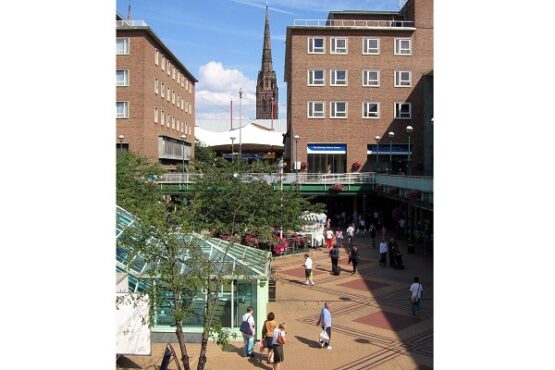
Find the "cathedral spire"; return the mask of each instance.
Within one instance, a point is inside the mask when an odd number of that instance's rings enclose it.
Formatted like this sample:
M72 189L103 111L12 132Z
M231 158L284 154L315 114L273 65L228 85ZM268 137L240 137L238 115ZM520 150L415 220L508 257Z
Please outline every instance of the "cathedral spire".
M265 21L264 36L262 58L261 69L258 74L256 92L257 103L256 108L256 119L278 119L278 90L275 72L273 69L271 51L271 44L269 20L269 12L268 5L266 5L265 12Z

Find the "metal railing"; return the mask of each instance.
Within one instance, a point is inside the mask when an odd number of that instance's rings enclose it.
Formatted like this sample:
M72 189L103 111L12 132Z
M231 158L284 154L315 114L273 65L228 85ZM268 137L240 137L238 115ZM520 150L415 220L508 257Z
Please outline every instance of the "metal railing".
M433 192L433 178L431 177L413 176L397 175L375 174L375 182L376 184L400 188L403 189L412 189L417 190L423 192Z
M116 27L148 27L147 23L143 20L116 20Z
M339 27L362 28L414 28L414 21L388 20L361 20L339 19L294 19L294 26L301 27Z

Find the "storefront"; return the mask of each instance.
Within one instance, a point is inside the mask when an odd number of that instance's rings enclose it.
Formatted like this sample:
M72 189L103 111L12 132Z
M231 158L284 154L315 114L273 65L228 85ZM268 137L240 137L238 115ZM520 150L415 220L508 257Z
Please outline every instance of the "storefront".
M383 172L395 174L407 174L408 167L409 145L407 144L389 144L386 143L382 144L368 144L367 149L367 162L374 172Z
M347 144L307 144L307 158L308 164L307 171L310 173L346 173L346 156Z

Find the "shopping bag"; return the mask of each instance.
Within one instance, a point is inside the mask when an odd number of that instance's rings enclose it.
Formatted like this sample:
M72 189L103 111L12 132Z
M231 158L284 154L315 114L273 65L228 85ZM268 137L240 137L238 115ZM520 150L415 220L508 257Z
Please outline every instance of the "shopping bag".
M327 330L324 330L320 333L319 338L320 342L327 342L329 341L329 337L326 331Z
M265 347L264 339L260 340L259 348L261 352L262 351L266 348Z

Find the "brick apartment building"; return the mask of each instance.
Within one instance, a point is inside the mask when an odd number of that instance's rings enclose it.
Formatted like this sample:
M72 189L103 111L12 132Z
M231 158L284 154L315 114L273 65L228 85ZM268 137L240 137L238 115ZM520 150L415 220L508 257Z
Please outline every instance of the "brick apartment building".
M163 164L169 171L181 169L183 161L187 162L194 156L195 86L197 80L164 44L143 20L124 20L120 15L116 15L116 145L118 150L129 150L146 156L154 161Z
M326 20L295 20L295 25L287 27L286 46L285 77L287 84L287 131L285 143L285 156L292 170L296 164L309 172L350 172L353 162L359 162L362 166L361 171L377 171L395 173L432 174L433 61L433 0L408 0L399 11L331 11ZM411 165L409 166L409 135L406 127L411 125L410 143ZM393 131L393 138L387 135Z

